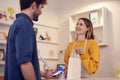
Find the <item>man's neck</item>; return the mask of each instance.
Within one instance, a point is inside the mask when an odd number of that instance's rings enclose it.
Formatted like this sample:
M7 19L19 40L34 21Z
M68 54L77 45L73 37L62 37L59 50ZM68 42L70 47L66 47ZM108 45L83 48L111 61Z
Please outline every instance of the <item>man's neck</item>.
M28 9L24 10L22 10L21 13L23 13L29 16L32 21L32 16L33 18L31 11Z

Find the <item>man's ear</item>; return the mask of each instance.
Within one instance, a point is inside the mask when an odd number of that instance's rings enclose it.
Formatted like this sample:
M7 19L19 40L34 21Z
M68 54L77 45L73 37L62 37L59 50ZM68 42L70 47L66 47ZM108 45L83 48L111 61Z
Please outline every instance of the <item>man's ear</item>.
M31 5L32 9L34 9L34 11L37 7L36 2L33 2Z

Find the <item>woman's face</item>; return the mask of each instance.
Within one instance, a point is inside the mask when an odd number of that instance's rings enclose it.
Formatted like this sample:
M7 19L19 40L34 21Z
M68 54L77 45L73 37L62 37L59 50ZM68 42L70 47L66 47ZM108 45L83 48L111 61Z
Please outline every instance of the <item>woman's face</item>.
M78 21L75 28L77 36L78 35L82 35L87 34L85 33L89 30L88 29L85 24L83 20L78 20Z

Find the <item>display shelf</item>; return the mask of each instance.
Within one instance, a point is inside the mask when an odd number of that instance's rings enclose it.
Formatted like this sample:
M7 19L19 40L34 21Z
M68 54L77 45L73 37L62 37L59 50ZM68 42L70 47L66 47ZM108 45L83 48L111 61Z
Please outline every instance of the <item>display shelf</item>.
M104 43L100 43L97 45L102 46L108 46L108 44Z
M34 29L35 27L37 31L36 34L36 38L37 42L43 43L50 44L58 45L57 38L58 40L57 36L58 38L57 34L58 36L58 28L49 26L47 25L37 24L39 23L33 23L35 24L34 27ZM40 36L41 36L46 40L42 40ZM49 37L49 40L46 39Z
M45 61L50 60L51 62L51 60L55 61L53 60L58 61L60 59L56 58L51 58L47 57L43 59L47 60ZM39 60L41 60L40 58Z
M104 26L102 25L96 25L98 26L93 26L93 29L102 28Z
M58 43L56 42L47 41L41 40L37 40L37 42L49 44L58 45Z
M13 23L12 22L4 21L0 21L0 27L4 26L7 27L11 27L9 26Z
M4 65L5 63L5 61L0 61L0 65Z
M8 34L8 31L12 23L13 22L7 21L0 21L0 33L2 33L0 36L0 44L6 44L6 38Z
M42 53L46 53L47 54L43 54L47 57L45 59L57 60L58 59L57 55L59 55L57 53L58 49L57 51L58 47L58 28L53 26L45 25L37 23L34 22L34 27L39 29L38 30L37 32L38 32L36 36L37 45L40 45L36 48L41 49L42 49L41 55ZM3 33L4 29L6 31L10 28L11 22L6 22L8 21L4 22L0 22L0 31L1 29ZM41 40L40 35L41 35L45 38L47 38L46 32L47 32L49 37L50 37L50 40L46 39L45 40ZM6 40L0 40L0 46L5 45L6 45ZM53 50L54 54L51 53L51 50ZM43 47L38 47L41 46Z
M0 40L0 44L6 44L6 40Z
M10 27L11 23L6 21L7 22L0 22L0 44L6 44L6 38L8 34L8 31Z
M57 60L58 58L58 44L59 46L58 39L58 28L57 27L44 24L41 24L37 22L38 23L34 22L34 28L36 32L36 36L37 46L38 50L40 50L40 54L43 58L44 56L44 59L49 60Z
M35 25L44 27L54 29L59 29L56 27L50 26L42 24L40 24L36 22L34 22Z
M76 13L74 13L69 16L69 25L70 29L69 27L70 35L70 41L73 40L74 40L75 36L75 27L78 19L84 17L90 19L93 25L93 29L95 37L95 39L99 42L97 43L101 46L108 45L108 40L107 35L108 37L107 26L107 15L108 17L107 13L107 9L105 7L101 7L99 8L88 10L83 11Z

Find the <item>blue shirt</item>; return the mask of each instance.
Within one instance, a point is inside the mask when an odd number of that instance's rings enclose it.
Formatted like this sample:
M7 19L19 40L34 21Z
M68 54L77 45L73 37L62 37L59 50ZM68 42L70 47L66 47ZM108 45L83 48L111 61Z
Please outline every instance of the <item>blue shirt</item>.
M39 62L37 54L36 39L35 33L33 27L33 23L31 19L25 14L23 13L21 13L16 15L16 19L12 25L11 25L8 36L7 40L6 53L5 70L5 75L4 73L5 79L6 80L25 80L21 71L20 66L20 65L30 61L31 62L32 62L35 72L37 79L37 80L41 80L40 75Z

